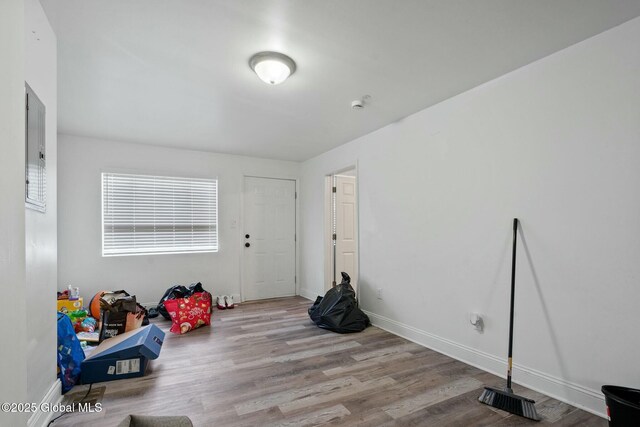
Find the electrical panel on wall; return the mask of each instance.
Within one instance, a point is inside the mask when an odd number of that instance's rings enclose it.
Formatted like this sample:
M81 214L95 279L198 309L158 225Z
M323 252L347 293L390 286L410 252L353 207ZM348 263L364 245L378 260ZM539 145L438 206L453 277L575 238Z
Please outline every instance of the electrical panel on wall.
M45 213L46 207L46 154L45 127L46 109L44 104L40 100L32 89L25 82L25 197L26 207L40 211Z

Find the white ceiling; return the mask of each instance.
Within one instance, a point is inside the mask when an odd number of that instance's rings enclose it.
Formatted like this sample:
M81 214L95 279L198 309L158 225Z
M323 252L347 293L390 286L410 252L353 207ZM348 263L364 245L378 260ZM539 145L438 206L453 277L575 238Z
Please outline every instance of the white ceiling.
M288 160L307 159L640 15L640 0L306 0L41 0L58 37L59 132L109 139ZM290 55L298 64L297 72L281 86L269 86L260 81L247 64L252 53L272 49ZM368 106L362 111L351 111L351 101L364 95L372 95Z

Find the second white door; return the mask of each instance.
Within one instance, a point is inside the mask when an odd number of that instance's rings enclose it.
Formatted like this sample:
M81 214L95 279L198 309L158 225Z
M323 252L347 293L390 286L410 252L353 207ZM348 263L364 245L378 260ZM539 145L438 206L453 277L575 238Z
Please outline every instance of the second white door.
M295 230L295 181L291 180L245 177L244 196L244 231L243 300L254 300L295 295L296 291L295 279L296 275L295 262L296 237Z
M339 284L341 280L341 272L345 272L350 275L352 287L357 290L358 267L357 252L357 234L356 189L356 178L352 176L335 175L336 192L335 203L335 258L336 280Z

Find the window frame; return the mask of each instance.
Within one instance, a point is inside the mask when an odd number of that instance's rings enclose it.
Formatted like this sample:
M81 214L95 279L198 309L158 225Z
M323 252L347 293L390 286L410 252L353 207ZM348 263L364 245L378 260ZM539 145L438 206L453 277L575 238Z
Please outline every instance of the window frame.
M218 253L220 248L219 235L219 181L217 177L213 178L209 177L193 177L157 175L139 173L106 171L102 171L100 175L101 197L101 257L141 256L148 255L166 255L208 253ZM138 249L137 251L133 246L130 251L125 251L116 252L112 249L105 252L105 213L106 215L105 206L106 198L105 189L105 176L117 176L121 177L126 176L138 178L142 180L157 179L164 181L171 180L184 183L185 182L198 183L209 182L213 184L213 197L214 205L211 211L215 219L208 225L215 230L215 241L211 248L203 249L189 249L188 247L177 249L167 246L158 246ZM175 228L176 218L174 215L172 224ZM153 207L154 213L158 208L155 202Z

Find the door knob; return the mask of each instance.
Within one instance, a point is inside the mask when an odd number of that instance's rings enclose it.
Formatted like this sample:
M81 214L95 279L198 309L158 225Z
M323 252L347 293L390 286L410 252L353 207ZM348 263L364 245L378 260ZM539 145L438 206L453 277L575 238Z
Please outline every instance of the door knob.
M249 234L245 234L245 238L247 239L251 237L250 236Z
M250 247L250 243L246 242L248 243L245 243L245 247Z

